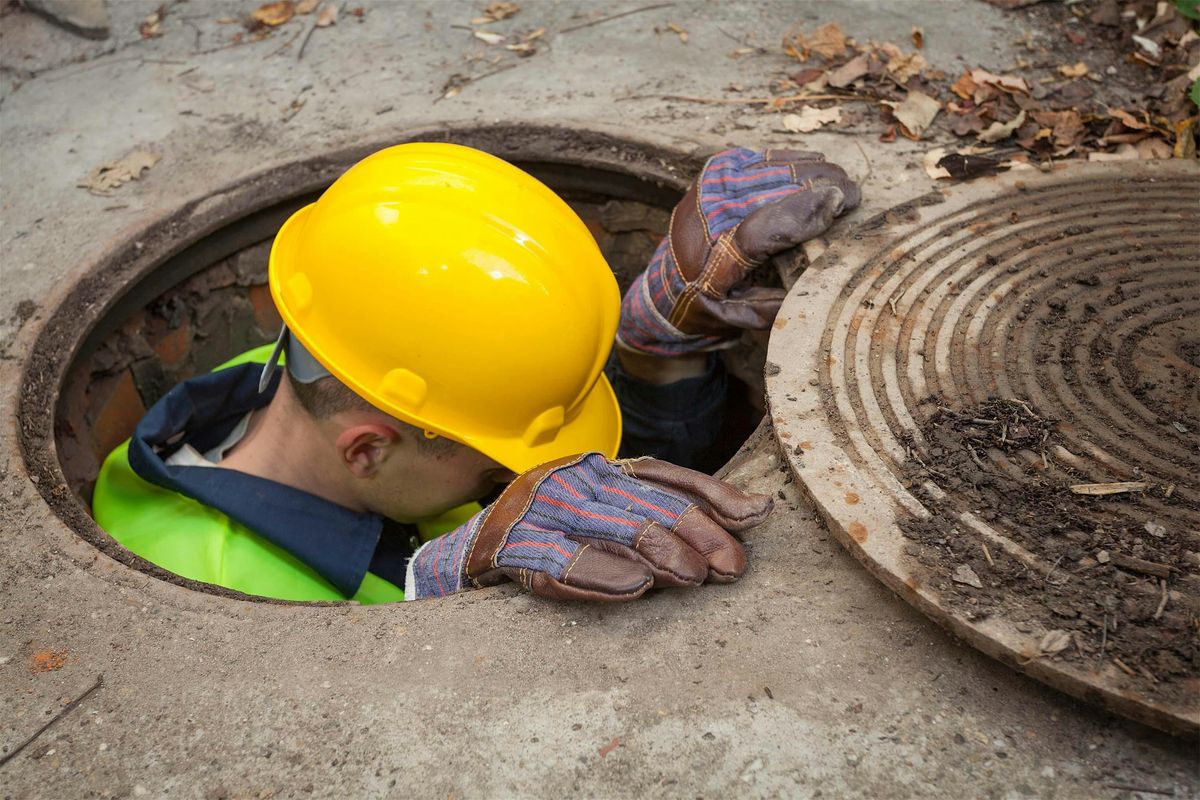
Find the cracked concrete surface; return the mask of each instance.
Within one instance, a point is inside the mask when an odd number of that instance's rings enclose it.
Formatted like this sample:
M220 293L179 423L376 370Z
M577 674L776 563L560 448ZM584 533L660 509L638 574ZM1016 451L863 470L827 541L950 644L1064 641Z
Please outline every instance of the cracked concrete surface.
M0 770L0 797L12 797L590 796L1130 797L1137 787L1187 798L1199 790L1194 747L1061 696L960 645L880 586L830 539L784 471L768 437L749 444L732 477L744 485L782 495L779 513L749 536L753 568L738 585L659 593L628 607L555 606L504 588L400 607L296 607L235 601L199 594L132 571L87 546L52 513L24 471L17 443L19 374L51 304L108 253L172 209L266 169L420 129L525 122L605 131L691 153L727 145L797 146L772 117L736 107L626 97L666 93L718 97L731 82L757 92L788 65L779 54L727 58L737 39L774 47L781 32L801 22L838 20L853 36L906 41L913 23L924 26L929 61L952 70L958 55L997 69L1010 63L1025 18L968 2L739 2L670 6L562 35L552 32L610 8L584 2L531 2L497 29L549 28L544 51L435 104L450 74L488 71L463 57L492 51L459 28L479 11L471 4L365 2L361 19L344 10L337 26L316 31L299 62L296 22L260 42L228 47L237 27L217 20L250 12L257 2L170 3L161 38L141 40L136 27L157 2L110 2L114 38L101 43L78 39L9 4L0 23L0 180L2 184L0 355L0 553L0 754L13 748L103 673L104 686ZM802 138L866 182L860 219L931 188L919 164L927 142L880 145L873 136L825 132ZM140 180L100 198L74 186L89 170L137 147L164 157ZM62 669L34 673L28 659L41 649L67 652ZM689 43L652 29L669 21L689 29Z

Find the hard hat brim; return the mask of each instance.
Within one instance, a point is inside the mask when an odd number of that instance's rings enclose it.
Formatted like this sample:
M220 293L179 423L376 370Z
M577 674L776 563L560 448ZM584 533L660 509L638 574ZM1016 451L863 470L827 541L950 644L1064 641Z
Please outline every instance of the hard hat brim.
M622 418L617 398L606 376L602 372L592 389L584 399L576 416L560 428L553 440L545 444L531 447L519 439L472 437L461 441L519 474L554 459L586 452L599 452L610 458L615 458L619 449L622 433Z

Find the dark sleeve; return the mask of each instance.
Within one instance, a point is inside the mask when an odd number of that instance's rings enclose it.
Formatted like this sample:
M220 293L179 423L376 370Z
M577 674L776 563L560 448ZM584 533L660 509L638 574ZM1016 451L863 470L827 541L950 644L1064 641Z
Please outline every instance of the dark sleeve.
M623 420L623 435L619 453L622 458L652 456L683 466L697 469L704 468L723 423L727 378L721 358L710 353L706 375L659 386L635 378L624 371L614 351L609 360L605 371L620 404Z

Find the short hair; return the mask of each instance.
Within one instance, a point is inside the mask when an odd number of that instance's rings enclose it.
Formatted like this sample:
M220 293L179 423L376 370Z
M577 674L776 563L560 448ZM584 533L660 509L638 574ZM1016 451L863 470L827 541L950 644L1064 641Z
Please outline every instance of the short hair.
M310 383L302 383L293 376L290 371L284 369L290 386L300 405L309 416L318 420L325 420L339 413L351 411L372 411L385 414L333 376L326 376ZM387 415L396 426L408 430L420 447L429 449L437 454L448 453L461 445L445 437L440 436L432 438L427 437L423 429Z

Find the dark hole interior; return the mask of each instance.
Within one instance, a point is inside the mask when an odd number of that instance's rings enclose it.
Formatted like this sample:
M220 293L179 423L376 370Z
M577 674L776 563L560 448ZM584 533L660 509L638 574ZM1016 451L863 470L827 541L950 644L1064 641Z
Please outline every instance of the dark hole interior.
M316 194L296 197L236 221L181 251L127 291L86 339L69 372L55 415L55 438L62 467L72 491L88 504L102 459L128 436L147 408L179 381L210 370L238 353L273 340L281 323L267 288L267 258L275 231L294 210L316 199ZM674 190L627 174L564 164L518 163L565 198L592 231L624 291L648 263L668 223L670 210L680 195ZM725 463L757 425L762 415L761 385L751 388L762 368L762 350L748 343L725 354L731 371L724 430L702 467L711 473Z

